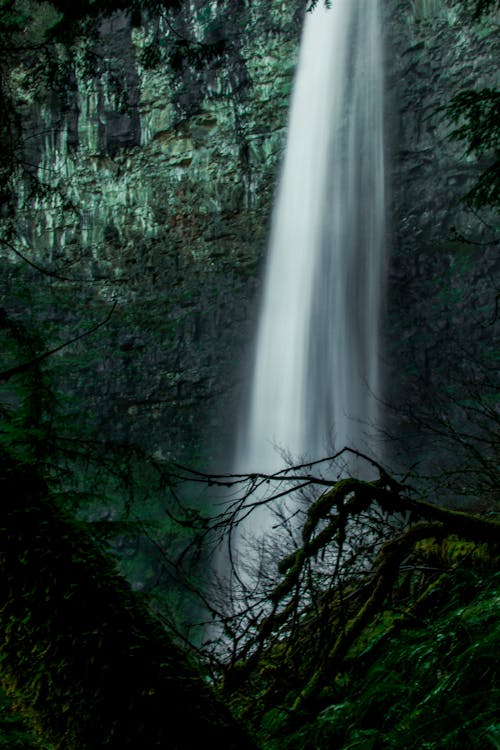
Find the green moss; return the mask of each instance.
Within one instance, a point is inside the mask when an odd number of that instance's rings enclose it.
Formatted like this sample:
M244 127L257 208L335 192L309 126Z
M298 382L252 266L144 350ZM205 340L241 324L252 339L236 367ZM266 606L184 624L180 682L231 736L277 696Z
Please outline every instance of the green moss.
M1 586L0 591L0 675L5 688L35 732L57 750L94 750L98 748L157 748L169 746L191 750L200 734L217 747L252 747L223 706L217 702L198 668L163 629L119 576L110 560L78 524L65 517L47 493L47 488L32 466L22 466L1 454L0 483L2 502L0 536L9 542L0 549Z
M321 710L293 718L284 711L273 709L265 714L261 729L265 749L272 750L314 750L319 747L360 748L451 750L497 750L499 742L498 706L500 702L500 686L498 670L498 654L500 647L500 574L482 575L476 570L458 570L448 579L440 602L429 596L426 613L396 628L393 615L385 614L371 630L364 633L365 650L351 658L349 669L323 692L323 699L329 698L330 703ZM382 638L390 630L393 634L391 638Z
M11 702L3 690L0 689L0 750L49 750L49 746L43 743L39 743L27 727L13 707Z

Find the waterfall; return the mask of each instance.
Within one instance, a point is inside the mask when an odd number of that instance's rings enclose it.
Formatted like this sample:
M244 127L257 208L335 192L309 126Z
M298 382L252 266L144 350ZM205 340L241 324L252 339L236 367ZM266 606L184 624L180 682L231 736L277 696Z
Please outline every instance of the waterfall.
M371 427L379 422L380 368L380 325L386 267L383 109L383 44L380 0L335 0L329 10L320 4L306 16L290 112L287 145L272 222L248 407L237 441L237 470L271 472L283 466L282 452L296 460L313 460L345 446L363 449Z

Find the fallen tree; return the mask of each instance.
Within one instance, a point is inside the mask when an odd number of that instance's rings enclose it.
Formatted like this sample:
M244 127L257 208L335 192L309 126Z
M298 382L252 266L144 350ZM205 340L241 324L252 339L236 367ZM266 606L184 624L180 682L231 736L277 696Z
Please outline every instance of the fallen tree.
M436 607L445 607L447 596L464 570L473 569L488 578L497 568L500 539L500 526L493 506L487 516L444 507L419 497L409 485L395 480L378 464L354 450L345 449L323 462L287 468L274 474L264 474L202 477L191 472L191 480L224 486L226 493L239 487L238 497L228 503L224 513L199 523L200 535L222 543L237 532L240 522L264 504L290 503L276 512L273 532L261 543L260 556L252 571L242 569L237 558L242 556L240 537L234 551L226 556L236 564L224 589L219 580L211 597L204 597L219 631L207 645L207 654L228 698L257 725L267 711L278 708L292 716L325 706L324 696L364 649L364 644L382 627L384 643L396 637L402 628L413 626ZM377 475L374 479L338 478L338 466L351 454L366 461ZM280 530L289 547L289 553L279 552ZM312 491L313 499L303 498L300 493ZM246 699L256 691L258 702ZM381 627L385 619L391 624Z

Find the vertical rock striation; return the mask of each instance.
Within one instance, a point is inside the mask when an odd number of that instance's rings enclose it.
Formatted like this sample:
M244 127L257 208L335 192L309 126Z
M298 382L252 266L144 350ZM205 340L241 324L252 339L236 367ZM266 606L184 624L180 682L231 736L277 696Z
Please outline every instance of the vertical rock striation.
M386 5L388 36L388 125L392 147L391 217L393 242L389 284L389 317L387 333L389 376L387 395L392 436L399 439L394 461L402 447L402 465L419 462L423 474L443 468L448 458L438 449L438 436L429 437L428 422L431 417L457 425L460 418L459 402L474 389L473 380L481 383L489 369L498 340L493 322L500 267L490 211L474 213L461 201L487 164L465 154L465 144L448 140L452 128L442 109L459 90L495 87L498 44L495 19L487 16L475 24L472 20L472 4L436 0L405 3L390 0Z
M290 91L297 55L303 3L226 0L212 3L190 2L176 15L135 18L117 14L101 25L97 40L80 39L69 48L58 47L50 88L44 75L33 81L25 65L11 72L24 127L26 168L18 180L14 224L17 250L56 276L42 276L4 245L1 284L5 307L33 320L47 339L59 342L105 316L113 299L118 304L107 328L63 353L50 365L70 398L69 413L90 415L91 430L107 437L135 441L162 456L203 463L223 454L234 431L233 415L246 373L246 347L255 327L254 303L266 242L278 167L283 153ZM386 0L384 5L387 42L387 125L391 164L389 183L392 257L388 292L387 395L389 406L417 409L468 365L462 345L478 339L481 351L491 348L497 257L488 228L459 202L482 168L464 153L463 145L447 141L449 127L438 108L460 89L492 85L496 51L491 20L471 24L469 8L451 0ZM178 39L224 44L224 55L195 64L174 54ZM399 413L390 428L398 436L411 430L410 422ZM35 174L49 189L32 194L26 175Z
M82 345L89 362L63 374L63 390L84 400L83 410L92 415L93 429L112 438L136 441L163 456L195 460L211 432L218 434L221 450L230 431L238 367L250 329L258 264L265 244L276 171L283 147L288 99L297 49L301 13L278 2L243 4L230 0L223 3L192 3L177 15L145 18L134 28L128 15L117 14L101 24L97 40L79 39L69 48L60 48L55 64L59 72L58 87L51 91L42 79L37 86L22 67L16 72L18 107L22 113L31 169L48 189L31 195L25 178L18 178L15 225L18 247L31 261L57 275L55 279L26 278L30 270L7 250L3 282L10 306L24 309L18 298L20 279L25 279L37 319L52 323L52 335L62 339L77 325L102 315L112 300L118 303L110 324L99 337ZM175 41L189 39L192 49L220 40L225 44L222 56L202 60L174 59Z

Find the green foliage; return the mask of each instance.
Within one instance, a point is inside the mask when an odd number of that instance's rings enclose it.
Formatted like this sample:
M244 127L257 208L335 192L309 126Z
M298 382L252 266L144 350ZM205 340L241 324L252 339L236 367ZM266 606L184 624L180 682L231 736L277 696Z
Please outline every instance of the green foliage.
M49 315L42 326L36 324L40 301L34 292L29 298L33 325L21 324L17 315L0 314L0 335L3 359L0 371L0 495L2 502L0 537L9 542L0 550L1 590L0 642L1 679L14 699L15 705L44 739L65 750L101 747L155 747L186 731L183 725L173 731L164 720L165 702L175 705L185 671L185 680L202 686L201 677L179 649L179 663L166 660L173 647L158 622L151 620L144 604L133 595L110 561L109 550L137 589L154 594L147 606L169 614L169 623L183 631L191 596L182 592L168 561L184 548L192 531L175 524L162 508L168 497L172 508L167 471L133 446L95 440L92 421L84 419L83 404L58 392L58 383L68 385L67 372L93 371L87 342L76 341L57 356L40 360L39 353L48 349L45 339L65 341L65 329ZM198 712L212 711L212 698L202 687ZM21 740L24 729L13 720L8 747ZM137 733L124 728L122 736L116 727L130 711ZM222 725L217 718L216 736L226 731L223 726L229 720L222 711ZM196 712L188 719L181 709L178 722L193 725ZM32 363L13 376L3 377L23 363ZM156 722L155 737L148 746L147 734ZM98 307L89 323L104 319ZM157 636L167 649L159 645L158 658L154 656ZM142 674L145 664L153 665L150 676ZM198 698L185 694L185 706ZM124 605L120 616L117 608L119 600Z
M473 17L476 20L478 20L483 17L483 16L496 10L500 7L500 3L499 0L475 0L475 5Z
M491 150L500 148L500 92L489 88L485 88L479 91L469 90L462 91L455 95L446 109L448 116L456 123L462 123L449 136L455 140L465 140L467 144L466 154L475 153L478 157Z
M32 733L26 726L12 706L12 703L4 692L0 687L0 750L50 750L49 746L44 743L39 743L34 737Z
M196 70L201 70L205 67L207 63L220 58L224 53L226 49L226 42L222 39L211 43L195 44L192 41L179 39L175 41L171 48L168 60L169 64L174 71L181 71L185 65Z
M88 31L91 22L113 14L118 11L123 11L131 13L134 19L140 18L141 10L153 11L157 12L162 9L178 10L184 0L81 0L76 3L69 3L65 0L51 0L51 4L63 15L55 29L56 36L63 36L67 38L85 29Z
M7 380L1 380L3 374L21 363L32 362L40 352L50 348L43 340L65 342L75 333L71 309L73 302L61 293L48 295L46 287L33 287L25 302L32 316L22 325L17 314L0 316L0 340L2 352L0 371L0 447L16 462L24 466L36 466L43 472L53 498L68 512L75 516L85 533L90 532L103 543L117 561L120 569L134 587L154 596L154 608L167 614L180 631L186 631L186 618L194 619L192 596L181 592L179 578L171 562L188 542L189 530L174 523L163 508L174 505L167 478L168 467L156 463L142 451L132 445L98 439L94 422L95 416L72 383L91 378L102 350L109 351L108 339L100 340L104 334L96 330L93 341L96 350L84 338ZM107 316L106 307L102 305L86 314L90 327ZM57 320L62 309L69 310L69 321L65 327ZM17 294L24 287L21 274L15 289ZM113 329L105 334L113 340ZM119 324L128 325L128 318ZM87 329L80 323L78 330Z
M68 750L93 750L98 747L121 748L150 748L171 746L190 750L201 733L209 744L230 748L252 747L243 734L233 723L227 711L219 704L184 650L177 646L115 571L114 566L79 525L67 517L48 495L47 487L33 467L20 465L1 453L0 487L2 499L0 533L9 543L0 549L1 586L0 591L0 657L2 682L28 721L53 747Z
M497 749L499 736L498 709L500 698L500 684L498 670L498 653L500 646L500 574L459 569L448 582L438 605L434 593L419 610L419 616L392 630L392 636L381 640L377 629L372 629L373 642L323 694L330 702L315 714L305 713L298 717L275 708L265 714L261 724L261 735L265 750L314 750L319 747L400 749L419 750Z
M494 655L500 646L500 577L498 573L500 524L485 517L448 509L414 498L380 468L380 479L370 482L350 478L331 482L330 488L308 506L300 540L277 564L277 576L256 594L254 610L249 595L243 600L250 610L246 632L242 624L235 640L236 659L225 665L224 689L237 713L259 727L259 735L265 750L315 750L320 747L429 748L490 747L500 689ZM294 467L293 478L314 481L315 476Z
M42 2L36 2L32 0L4 0L0 5L0 44L3 48L4 54L25 51L45 44L62 18L62 15L49 0Z
M0 34L3 39L9 35L21 32L29 20L29 16L26 12L22 12L20 8L11 2L11 0L2 0L0 3Z
M311 12L315 9L318 4L320 0L310 0L307 6L307 12ZM330 8L332 3L332 0L323 0L323 4L324 4L326 8Z
M495 158L494 162L484 171L479 180L465 198L466 202L475 209L500 205L500 161L497 156L500 149L500 92L489 88L476 91L472 90L459 91L445 108L446 116L457 126L449 135L450 139L458 141L464 141L466 145L466 154L474 155L478 158L492 154Z

